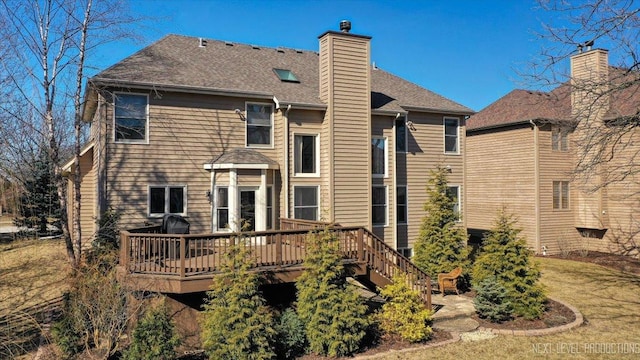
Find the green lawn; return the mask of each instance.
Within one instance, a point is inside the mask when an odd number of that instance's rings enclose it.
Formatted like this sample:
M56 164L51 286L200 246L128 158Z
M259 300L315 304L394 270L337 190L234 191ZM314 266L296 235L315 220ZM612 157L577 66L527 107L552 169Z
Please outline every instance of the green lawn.
M384 355L375 358L380 360L403 359L411 360L426 359L442 359L471 360L505 358L522 360L533 359L640 359L640 280L640 276L623 273L592 264L563 260L546 258L541 260L543 272L542 280L551 296L573 305L579 309L585 317L587 324L567 332L541 337L499 336L490 340L475 342L462 342L430 349L420 349L407 353ZM619 351L617 344L625 344L623 350L628 353L595 353L599 351Z

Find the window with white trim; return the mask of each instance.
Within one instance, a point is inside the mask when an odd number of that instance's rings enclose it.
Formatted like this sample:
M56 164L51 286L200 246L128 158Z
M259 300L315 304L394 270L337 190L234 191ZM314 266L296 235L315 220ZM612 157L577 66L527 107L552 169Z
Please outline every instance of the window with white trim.
M396 187L396 198L397 220L397 224L407 224L407 206L408 201L407 194L407 186L401 185Z
M565 210L569 209L569 181L553 181L553 210Z
M149 210L148 214L153 217L168 214L186 215L187 211L187 187L183 185L172 185L158 186L154 185L149 187L148 194L148 206Z
M460 187L458 186L449 186L447 189L447 193L448 197L452 199L454 203L452 209L458 221L460 220L460 208L461 210L460 201Z
M459 118L450 118L444 117L444 149L445 153L452 154L459 154Z
M413 248L398 248L398 252L399 252L405 257L409 259L413 256Z
M387 185L373 185L372 188L372 226L387 226L388 213L387 190Z
M273 229L273 193L272 186L267 186L266 191L266 229L268 230Z
M319 186L294 186L294 219L319 220Z
M246 103L246 145L248 146L267 147L272 145L273 127L273 106L269 104L264 104Z
M552 126L552 150L555 151L565 152L568 151L568 130L559 126Z
M318 135L300 135L296 134L294 137L294 174L298 176L311 175L319 175L319 153L318 149L319 145L319 139Z
M387 148L387 141L386 137L373 136L371 142L371 149L372 173L373 177L386 177L388 173L388 164L387 157L388 153Z
M229 204L228 187L217 187L215 196L216 208L216 225L218 230L226 229L229 228Z
M148 96L143 94L116 93L114 100L114 138L116 142L146 142L148 134Z
M395 126L396 130L395 135L395 143L397 152L407 152L407 130L406 121L405 117L401 117L395 120Z

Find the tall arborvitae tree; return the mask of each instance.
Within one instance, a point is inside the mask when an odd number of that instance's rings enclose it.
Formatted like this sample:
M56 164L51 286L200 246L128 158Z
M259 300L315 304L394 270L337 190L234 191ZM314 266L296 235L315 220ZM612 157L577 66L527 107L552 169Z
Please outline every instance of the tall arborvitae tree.
M367 308L353 287L347 281L347 275L341 261L338 245L338 240L333 233L326 229L321 233L308 235L306 242L305 270L296 283L297 291L297 312L304 325L310 349L314 353L330 356L342 356L351 354L359 350L362 341L365 336L369 321L366 315Z
M440 273L449 272L457 267L468 268L468 252L466 243L467 239L466 230L458 224L461 215L454 209L458 201L448 190L447 177L447 169L440 166L430 172L427 189L428 199L425 203L423 208L426 214L422 221L420 232L415 246L413 262L434 279Z
M250 252L238 242L229 248L224 257L225 261L221 269L221 274L215 276L211 290L207 293L208 299L203 316L202 329L202 339L204 348L210 359L251 360L273 359L276 355L273 350L275 345L275 325L272 314L267 307L264 299L259 291L259 278L256 272L250 272Z
M528 249L526 239L519 235L521 230L516 227L516 220L503 209L499 213L493 227L488 235L483 240L482 246L473 268L473 286L479 286L485 279L494 277L507 291L509 301L513 307L515 314L530 319L540 318L545 308L545 297L544 290L539 281L541 275L538 265L534 260L532 251Z
M18 213L20 215L15 218L14 222L19 226L36 227L40 233L45 233L50 219L58 219L60 215L60 205L58 197L57 189L52 180L54 175L54 166L45 149L41 148L34 162L29 167L27 176L24 180L23 187L24 191L19 200Z

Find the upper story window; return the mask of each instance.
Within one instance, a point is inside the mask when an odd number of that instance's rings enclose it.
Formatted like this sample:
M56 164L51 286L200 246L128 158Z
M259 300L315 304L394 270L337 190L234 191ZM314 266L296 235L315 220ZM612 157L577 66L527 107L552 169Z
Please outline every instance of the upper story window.
M565 210L569 209L569 181L553 181L553 210Z
M139 94L115 93L114 108L114 129L115 133L114 137L116 142L147 142L148 137L148 95Z
M319 186L294 186L294 219L318 220L319 208Z
M552 126L552 151L560 151L564 152L568 151L568 131L560 126Z
M319 144L319 139L318 135L294 135L294 173L298 176L302 176L319 175L319 154L318 150Z
M459 154L459 118L444 118L444 149L445 153L450 154Z
M449 186L447 189L447 194L449 198L453 199L454 204L452 209L458 221L460 220L460 208L461 210L460 201L460 187L458 186Z
M269 104L262 104L246 103L246 145L249 146L266 147L272 145L273 125L273 106Z
M154 217L166 214L171 214L186 215L187 209L186 203L187 195L187 187L183 185L164 185L160 186L149 186L148 193L148 198L149 216Z
M372 139L372 147L371 151L372 161L372 175L375 177L386 177L388 173L387 156L387 140L385 137L381 137L374 136Z
M273 70L281 81L286 82L292 82L299 83L299 81L295 75L291 70L285 69L280 69L274 68Z
M395 124L396 131L395 134L395 143L397 152L407 152L407 132L406 119L403 117L396 119Z

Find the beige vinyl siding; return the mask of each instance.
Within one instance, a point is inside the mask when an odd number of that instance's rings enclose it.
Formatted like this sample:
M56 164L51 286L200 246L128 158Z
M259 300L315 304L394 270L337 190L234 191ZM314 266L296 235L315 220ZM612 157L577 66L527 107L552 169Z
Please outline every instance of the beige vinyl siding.
M448 177L450 185L460 185L462 221L459 225L464 227L466 219L464 165L464 155L466 150L465 129L464 119L460 116L459 143L459 155L444 154L444 133L443 122L444 114L410 112L407 117L413 124L413 129L408 129L407 138L408 147L406 155L399 153L397 164L397 185L407 185L408 196L408 224L405 232L400 226L398 234L398 243L407 242L409 247L413 247L418 236L422 218L426 215L422 207L427 199L426 189L427 183L431 170L438 166L451 166L451 172Z
M576 192L576 184L572 180L573 161L571 152L552 151L552 133L551 126L541 126L538 139L539 143L538 151L539 161L539 191L540 213L540 249L534 249L538 252L542 252L542 246L546 246L548 254L557 254L563 249L572 248L578 236L575 226ZM569 209L553 209L553 181L569 181Z
M369 65L370 59L369 39L338 33L327 33L320 40L321 51L320 68L320 84L321 98L328 103L324 132L331 138L329 162L333 165L330 171L330 196L333 206L328 215L332 220L345 225L362 225L370 227L370 191L371 182L369 161L359 161L370 157L370 83Z
M395 175L395 154L394 117L386 116L372 116L372 137L376 136L386 138L387 173L384 178L372 178L372 185L385 185L387 188L387 226L372 226L373 232L382 239L390 246L396 248L396 218L395 214L396 202L396 193L394 181Z
M518 219L518 225L522 230L521 235L525 236L531 248L535 247L536 239L536 204L535 191L536 183L534 130L530 124L522 126L478 132L467 134L466 165L467 176L466 187L467 200L466 223L468 228L487 230L491 229L498 213L503 207Z
M106 117L108 162L106 172L109 183L107 187L107 201L114 209L127 209L127 213L123 217L123 227L143 226L147 221L158 222L158 219L149 219L147 205L148 185L187 185L187 217L191 224L191 232L210 232L211 207L205 194L210 188L210 172L203 169L203 165L210 162L224 151L245 147L245 123L233 110L245 108L245 100L240 99L191 94L162 93L157 96L152 92L149 97L149 144L113 143L113 114L111 105ZM256 150L278 162L282 149L276 144L273 148L257 148ZM282 142L282 135L276 135L281 126L282 116L274 115L274 143ZM264 100L254 100L258 103L264 103Z
M94 156L94 150L92 148L79 158L80 174L80 192L81 198L80 215L81 237L83 241L91 240L95 234L96 228L96 219L98 215L96 212L96 171L93 160ZM69 219L74 219L74 203L75 193L73 180L74 176L72 172L69 176L68 187L68 202L67 206ZM70 224L71 229L74 224ZM73 171L73 165L71 170Z

